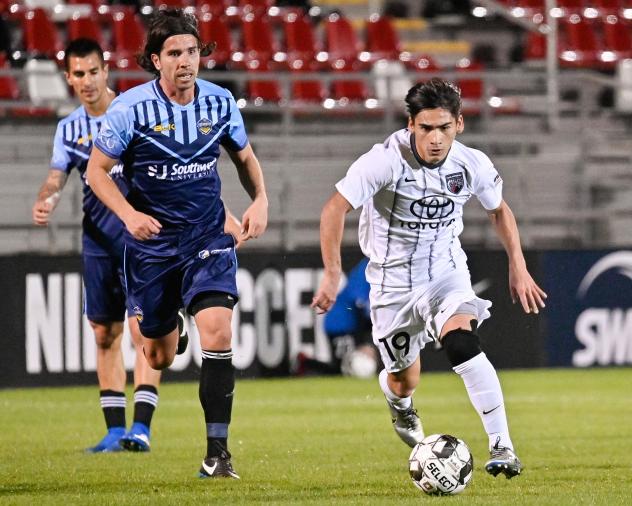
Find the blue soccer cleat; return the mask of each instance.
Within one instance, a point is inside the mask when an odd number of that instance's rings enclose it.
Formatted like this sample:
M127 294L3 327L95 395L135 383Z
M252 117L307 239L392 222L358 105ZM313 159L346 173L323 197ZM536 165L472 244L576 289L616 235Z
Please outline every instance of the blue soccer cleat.
M120 439L125 435L125 427L112 427L98 444L85 450L88 453L104 453L117 452L122 450L119 444Z
M122 449L133 452L150 452L150 429L144 424L136 422L132 426L129 431L122 436L119 441L120 449Z

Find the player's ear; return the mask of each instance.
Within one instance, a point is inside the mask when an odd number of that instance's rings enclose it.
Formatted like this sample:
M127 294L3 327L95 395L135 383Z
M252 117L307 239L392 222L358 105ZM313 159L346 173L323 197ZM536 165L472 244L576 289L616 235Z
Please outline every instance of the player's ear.
M412 117L410 116L409 115L408 122L408 130L411 132L413 132L414 126L414 122Z
M460 113L458 119L457 117L456 128L457 134L461 134L463 132L464 128L464 120L462 115Z
M64 71L64 75L67 83L69 86L72 86L72 84L70 80L70 73L68 71Z
M161 69L160 60L158 55L154 53L151 55L152 64L153 63L156 70L160 71Z

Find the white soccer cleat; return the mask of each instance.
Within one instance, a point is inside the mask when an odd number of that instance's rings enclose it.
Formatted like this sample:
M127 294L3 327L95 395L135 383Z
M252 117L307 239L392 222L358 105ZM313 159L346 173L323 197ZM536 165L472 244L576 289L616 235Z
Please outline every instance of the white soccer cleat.
M387 401L391 415L393 426L395 431L402 441L406 443L409 447L413 447L424 439L424 434L422 424L417 412L413 407L412 403L408 409L400 410Z

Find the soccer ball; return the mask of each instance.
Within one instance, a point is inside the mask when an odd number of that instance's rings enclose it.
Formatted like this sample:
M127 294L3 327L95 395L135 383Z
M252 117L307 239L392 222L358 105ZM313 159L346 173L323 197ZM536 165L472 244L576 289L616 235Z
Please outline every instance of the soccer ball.
M445 495L461 493L471 480L473 472L473 457L465 442L453 436L444 434L435 434L426 437L412 449L409 459L409 470L412 481L417 487L427 494L432 495Z

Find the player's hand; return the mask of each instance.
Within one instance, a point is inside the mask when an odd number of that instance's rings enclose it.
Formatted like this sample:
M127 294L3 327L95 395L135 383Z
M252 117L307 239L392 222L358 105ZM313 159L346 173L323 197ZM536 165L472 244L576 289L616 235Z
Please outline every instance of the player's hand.
M312 303L310 307L314 308L318 314L326 313L333 305L336 299L340 280L340 276L326 271L322 279L318 290L313 298Z
M509 272L509 284L511 297L514 304L519 301L526 313L539 313L539 309L545 307L544 299L548 296L535 282L525 267L510 267Z
M256 238L262 235L265 231L267 227L268 215L268 206L267 199L255 199L242 216L242 227L239 239L240 242L244 242L252 238Z
M158 235L162 227L161 223L156 219L146 214L136 211L132 211L123 220L126 227L130 234L137 240L142 241L154 238Z
M49 222L51 213L54 207L52 203L45 200L37 200L33 206L32 211L32 215L33 223L38 226L47 226Z

